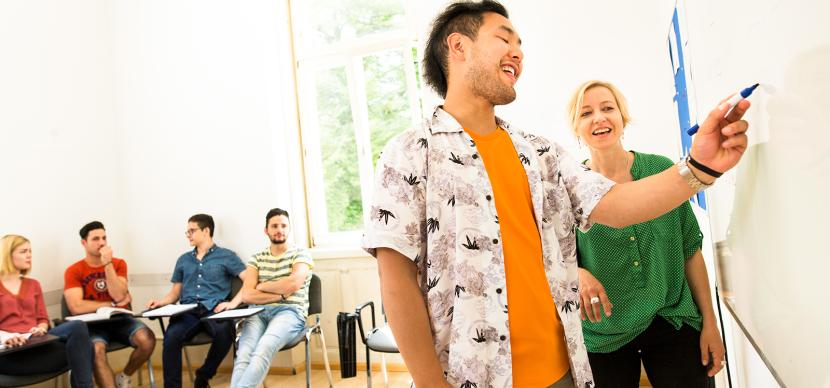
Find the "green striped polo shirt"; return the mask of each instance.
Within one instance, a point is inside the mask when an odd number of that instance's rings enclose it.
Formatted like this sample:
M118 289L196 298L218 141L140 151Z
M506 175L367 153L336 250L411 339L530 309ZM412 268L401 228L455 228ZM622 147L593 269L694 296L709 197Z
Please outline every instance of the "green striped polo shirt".
M657 316L663 317L678 330L684 323L700 331L702 320L685 275L685 263L702 245L702 235L689 201L653 220L618 229L596 223L587 234L577 230L578 265L587 270L602 283L613 306L611 318L603 316L600 322L583 321L583 332L588 352L607 353L617 350L643 332ZM673 162L666 157L635 152L631 173L635 181L661 172L673 166Z
M304 263L313 269L313 261L310 253L307 249L292 247L281 255L276 257L271 254L270 248L266 248L264 251L254 254L249 260L247 265L257 268L258 272L258 282L274 281L290 275L295 263ZM297 291L290 295L286 295L286 300L267 304L271 306L290 304L298 305L302 306L303 311L307 313L309 304L308 293L312 275L310 270L302 287Z

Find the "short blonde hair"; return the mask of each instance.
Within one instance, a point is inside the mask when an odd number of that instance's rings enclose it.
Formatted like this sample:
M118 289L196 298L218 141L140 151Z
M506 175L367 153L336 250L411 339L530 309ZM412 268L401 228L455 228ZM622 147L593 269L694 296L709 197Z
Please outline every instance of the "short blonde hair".
M29 243L29 240L22 236L16 235L5 235L0 240L0 275L14 274L19 272L23 275L27 274L29 270L18 270L14 265L12 258L12 252L20 246L26 243Z
M591 80L581 84L574 92L568 104L568 116L572 131L576 136L577 132L578 122L580 118L580 111L584 100L584 96L587 91L595 87L605 87L611 92L615 99L623 120L623 127L627 126L631 120L628 109L627 102L624 96L618 88L609 82L596 80Z

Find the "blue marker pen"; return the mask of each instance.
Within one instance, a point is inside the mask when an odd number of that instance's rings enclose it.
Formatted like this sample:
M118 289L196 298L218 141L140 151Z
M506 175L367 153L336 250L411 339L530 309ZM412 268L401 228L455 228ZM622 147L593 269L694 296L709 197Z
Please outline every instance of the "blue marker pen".
M759 85L758 83L746 88L735 94L729 99L726 102L730 108L727 112L727 116L731 109L735 106L742 100L750 96L752 93ZM696 124L687 130L687 134L690 136L694 135L699 129L699 125Z

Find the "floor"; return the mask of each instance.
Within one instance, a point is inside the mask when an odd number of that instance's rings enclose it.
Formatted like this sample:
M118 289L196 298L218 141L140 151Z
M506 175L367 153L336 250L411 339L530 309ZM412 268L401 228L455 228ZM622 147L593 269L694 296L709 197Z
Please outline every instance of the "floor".
M294 387L300 388L306 386L305 377L305 373L294 375L269 375L266 381L267 387L271 388ZM355 388L368 386L365 371L359 371L356 377L344 379L340 378L340 370L333 370L332 373L334 387L341 388ZM402 388L409 387L410 377L408 373L404 372L389 372L389 383L388 387L396 388L400 387ZM312 370L311 377L311 387L317 387L326 388L328 383L325 370ZM230 388L230 374L219 373L210 382L212 388ZM372 380L374 387L384 388L382 376L379 373L375 373ZM156 372L156 387L160 388L163 387L162 380ZM189 386L189 382L188 377L184 374L183 379L184 385ZM133 386L138 388L138 381L134 375L133 382ZM143 387L149 386L145 378Z
M272 388L294 387L299 388L305 387L305 373L294 375L269 375L266 381L267 387ZM341 379L339 370L333 370L333 380L335 388L360 388L367 387L367 380L365 371L359 371L356 377ZM389 372L389 388L407 388L410 384L410 375L406 372ZM326 388L328 383L325 370L312 370L311 377L311 387ZM230 388L230 375L226 373L220 373L211 380L211 387L216 388ZM373 386L379 388L385 388L382 376L376 372L373 376ZM137 376L133 376L133 387L150 387L144 375L143 385L139 385ZM55 388L54 381L33 386L29 388ZM156 374L156 387L163 388L163 383L159 369ZM644 378L639 388L651 387ZM191 386L185 373L183 380L185 386ZM62 382L57 387L66 387L69 385Z

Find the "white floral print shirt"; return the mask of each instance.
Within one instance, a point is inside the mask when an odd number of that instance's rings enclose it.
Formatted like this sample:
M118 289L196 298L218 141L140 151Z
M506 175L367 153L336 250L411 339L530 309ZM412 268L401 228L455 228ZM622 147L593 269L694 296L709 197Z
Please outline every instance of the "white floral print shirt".
M378 161L372 206L363 241L363 247L374 256L378 247L392 248L413 260L418 268L418 280L428 308L436 352L450 385L463 388L512 387L511 352L503 253L499 225L491 186L483 163L476 150L475 143L451 115L439 107L421 127L402 132L388 143ZM602 196L613 186L613 182L585 168L556 144L538 136L511 129L507 123L497 118L498 125L508 132L528 177L536 222L541 236L545 271L565 332L572 372L578 387L594 387L593 379L583 339L579 315L578 280L574 225L585 231L590 228L589 215Z

